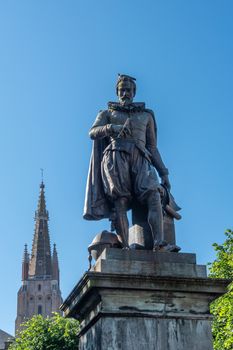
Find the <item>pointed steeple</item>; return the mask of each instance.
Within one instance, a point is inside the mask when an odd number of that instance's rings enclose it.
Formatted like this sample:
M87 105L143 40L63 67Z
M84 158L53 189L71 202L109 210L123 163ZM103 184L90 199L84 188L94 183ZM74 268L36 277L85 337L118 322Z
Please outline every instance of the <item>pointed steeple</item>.
M35 228L33 240L31 256L29 256L28 250L26 244L24 251L22 265L22 285L21 285L17 295L17 315L15 323L16 333L22 329L21 324L35 315L40 314L44 317L51 317L53 312L62 313L59 308L63 301L62 300L61 291L59 285L59 270L56 246L53 247L53 254L51 257L50 239L48 225L49 215L46 208L45 191L45 186L43 180L43 169L42 171L42 178L37 209L35 213Z
M43 182L43 180L40 185L40 191L37 210L35 213L35 219L40 218L47 219L47 220L49 219L49 215L47 210L46 209L45 193L44 190L45 186Z
M45 279L51 277L52 273L51 257L50 240L48 226L49 215L46 209L45 193L44 190L45 186L42 180L40 187L40 191L37 209L35 213L35 230L33 239L32 252L29 267L29 278L43 278Z
M22 281L26 281L28 279L29 265L29 254L27 248L27 244L25 244L23 257L22 266Z
M59 268L58 257L56 248L56 244L55 243L53 249L52 266L52 278L53 280L57 280L58 282L58 286L59 284Z

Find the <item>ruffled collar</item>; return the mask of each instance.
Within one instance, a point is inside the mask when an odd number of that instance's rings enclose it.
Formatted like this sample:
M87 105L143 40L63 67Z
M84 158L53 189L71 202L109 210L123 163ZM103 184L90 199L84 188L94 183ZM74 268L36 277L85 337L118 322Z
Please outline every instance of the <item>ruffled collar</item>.
M145 103L142 102L132 103L128 105L124 106L117 102L108 102L108 109L111 111L115 110L119 111L128 112L126 113L132 112L130 113L139 112L145 111Z

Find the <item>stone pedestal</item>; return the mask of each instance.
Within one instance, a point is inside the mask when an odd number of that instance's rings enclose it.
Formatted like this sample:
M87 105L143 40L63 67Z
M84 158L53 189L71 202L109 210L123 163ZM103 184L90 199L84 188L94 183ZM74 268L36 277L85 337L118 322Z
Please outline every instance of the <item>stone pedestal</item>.
M129 245L135 244L135 243L140 245L144 247L144 249L149 250L153 250L154 241L152 235L151 229L148 223L148 213L147 208L139 203L133 203L132 216L132 225L129 229ZM169 215L164 211L163 217L164 233L164 240L171 245L176 245L175 229L174 218Z
M195 254L160 252L113 249L106 249L99 258L91 270L84 275L62 305L62 309L67 317L75 317L81 321L80 342L80 350L140 350L144 349L149 350L212 350L211 319L209 312L209 305L211 301L225 293L228 281L207 278L205 266L197 265Z

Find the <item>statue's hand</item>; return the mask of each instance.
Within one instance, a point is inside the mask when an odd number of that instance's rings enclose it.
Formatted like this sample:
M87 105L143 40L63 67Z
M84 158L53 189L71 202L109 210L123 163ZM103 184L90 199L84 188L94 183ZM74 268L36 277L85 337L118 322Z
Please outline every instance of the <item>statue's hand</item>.
M116 125L112 124L112 131L115 136L125 136L129 134L130 136L131 132L131 131L129 127L125 125Z
M118 125L112 124L111 128L114 135L117 135L122 131L123 125Z
M158 188L159 194L160 192L161 197L164 197L165 193L165 191L164 187L160 185Z
M171 186L170 182L168 176L169 175L164 175L162 176L161 177L161 182L165 187L166 185L166 187L170 192Z

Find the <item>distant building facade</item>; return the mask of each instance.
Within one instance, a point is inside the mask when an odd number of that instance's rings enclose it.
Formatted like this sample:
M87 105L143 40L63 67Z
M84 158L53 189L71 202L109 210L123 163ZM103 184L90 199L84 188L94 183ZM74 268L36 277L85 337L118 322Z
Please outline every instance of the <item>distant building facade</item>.
M15 325L16 332L20 329L20 324L35 315L40 314L45 317L47 316L51 316L53 312L61 313L59 307L62 303L59 276L59 266L56 245L54 244L52 255L51 252L48 224L49 216L46 206L44 187L43 180L40 186L40 191L38 205L35 215L35 230L33 240L31 256L29 255L26 244L25 246L22 264L22 284L18 292L17 299L17 315Z

